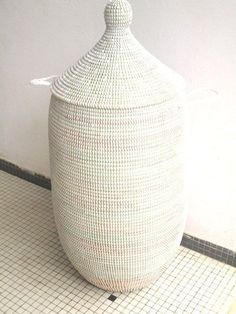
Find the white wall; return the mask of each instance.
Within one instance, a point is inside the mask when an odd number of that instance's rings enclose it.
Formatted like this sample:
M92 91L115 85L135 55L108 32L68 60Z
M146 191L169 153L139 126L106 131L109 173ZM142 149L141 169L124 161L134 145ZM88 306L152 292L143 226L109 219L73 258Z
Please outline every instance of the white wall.
M235 86L236 70L236 0L129 0L133 5L135 18L132 28L138 39L156 56L185 77L188 83L189 90L197 88L211 88L218 91L220 96L189 103L191 125L189 132L190 137L188 165L189 215L186 230L189 234L208 240L236 251L236 190L235 186L236 170L236 90ZM47 140L47 116L50 93L47 88L29 86L29 80L60 73L79 58L98 40L104 29L103 12L106 0L95 1L91 0L0 0L0 7L0 157L8 160L27 169L49 176Z

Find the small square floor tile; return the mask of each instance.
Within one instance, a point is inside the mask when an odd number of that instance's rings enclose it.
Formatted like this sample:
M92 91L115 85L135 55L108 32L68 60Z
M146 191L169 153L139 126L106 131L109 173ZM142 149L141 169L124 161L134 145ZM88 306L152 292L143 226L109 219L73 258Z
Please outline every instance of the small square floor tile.
M117 299L117 297L113 295L111 295L108 297L108 301L109 300L113 302Z

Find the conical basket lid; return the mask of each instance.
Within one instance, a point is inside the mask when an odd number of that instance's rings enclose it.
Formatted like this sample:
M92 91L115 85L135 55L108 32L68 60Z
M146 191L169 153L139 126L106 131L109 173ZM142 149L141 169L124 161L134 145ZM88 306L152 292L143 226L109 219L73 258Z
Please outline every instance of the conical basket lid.
M83 57L74 65L69 68L53 82L51 89L52 93L57 97L65 101L76 105L97 108L114 108L118 109L127 108L135 108L162 103L170 100L178 96L185 89L185 82L182 77L177 74L159 61L143 48L141 44L137 41L130 31L130 27L132 20L132 10L131 6L127 0L113 0L107 4L105 11L106 30L104 34L97 44Z

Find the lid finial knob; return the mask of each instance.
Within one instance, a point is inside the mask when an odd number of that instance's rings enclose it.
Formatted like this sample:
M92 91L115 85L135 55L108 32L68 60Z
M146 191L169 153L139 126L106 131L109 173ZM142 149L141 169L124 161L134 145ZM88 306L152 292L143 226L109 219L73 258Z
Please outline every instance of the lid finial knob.
M107 27L117 27L126 28L130 26L132 22L133 15L132 8L130 4L127 0L111 0L106 6L104 14Z

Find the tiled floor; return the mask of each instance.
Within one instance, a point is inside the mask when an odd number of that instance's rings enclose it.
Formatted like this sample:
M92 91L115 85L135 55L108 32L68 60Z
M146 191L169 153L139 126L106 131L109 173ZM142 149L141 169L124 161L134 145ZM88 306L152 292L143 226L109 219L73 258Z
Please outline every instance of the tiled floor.
M123 313L151 313L217 313L222 314L227 313L231 304L236 297L236 269L189 250L181 247L171 266L154 285L137 293L121 294L106 292L91 285L80 277L77 271L73 268L63 252L59 242L53 219L50 191L42 188L0 171L0 313L62 313Z

